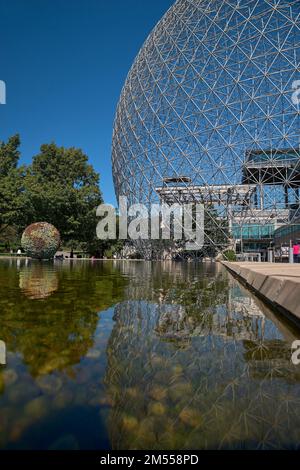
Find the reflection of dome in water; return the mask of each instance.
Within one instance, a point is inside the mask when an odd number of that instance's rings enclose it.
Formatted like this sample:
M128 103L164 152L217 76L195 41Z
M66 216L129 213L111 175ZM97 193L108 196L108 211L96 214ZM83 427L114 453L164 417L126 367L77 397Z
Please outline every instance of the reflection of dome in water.
M124 195L132 202L157 202L159 197L167 203L196 200L213 205L221 218L230 219L235 238L241 238L238 232L242 223L264 225L268 231L267 223L276 226L272 221L288 221L288 209L291 204L299 204L300 173L299 168L299 134L300 114L292 99L294 83L299 77L298 66L300 59L299 1L235 0L178 0L162 19L147 40L137 57L122 92L115 119L112 156L114 182L117 196Z
M48 269L49 267L41 265L35 265L28 267L24 268L20 271L19 278L19 287L28 298L33 299L43 299L48 297L55 292L58 288L59 283L58 278L56 271Z

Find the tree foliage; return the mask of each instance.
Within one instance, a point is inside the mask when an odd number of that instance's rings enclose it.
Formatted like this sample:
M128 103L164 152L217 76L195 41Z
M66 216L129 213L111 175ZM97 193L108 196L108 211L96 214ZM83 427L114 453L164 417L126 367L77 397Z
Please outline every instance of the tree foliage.
M88 161L88 157L80 149L59 147L54 143L42 145L39 154L33 157L31 164L27 166L18 166L20 155L20 136L14 135L5 143L0 141L0 233L6 231L8 227L14 227L20 235L27 225L36 222L44 221L53 224L60 232L63 244L72 248L85 250L89 249L102 251L101 242L96 237L96 207L103 202L99 184L99 176Z
M25 174L25 167L17 167L20 155L19 149L20 139L18 135L15 135L6 142L8 143L0 142L0 233L6 231L9 226L16 226L24 224L24 218L26 203L23 186Z
M31 202L33 210L32 217L36 220L45 220L58 228L64 242L78 243L88 243L95 238L96 221L95 208L103 202L99 186L99 176L88 162L88 158L80 149L57 147L54 143L47 145L43 145L39 154L34 157L26 175L25 188Z
M0 178L8 175L12 170L17 168L18 163L20 155L19 148L20 142L20 138L18 134L16 134L8 139L6 143L2 141L0 143Z

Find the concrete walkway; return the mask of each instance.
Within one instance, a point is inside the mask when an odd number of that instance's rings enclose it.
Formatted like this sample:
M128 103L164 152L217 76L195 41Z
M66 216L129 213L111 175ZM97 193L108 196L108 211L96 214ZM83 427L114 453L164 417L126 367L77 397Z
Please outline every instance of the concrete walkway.
M223 263L229 270L235 274L259 295L288 316L292 320L300 325L300 264L294 264L242 262L224 262Z

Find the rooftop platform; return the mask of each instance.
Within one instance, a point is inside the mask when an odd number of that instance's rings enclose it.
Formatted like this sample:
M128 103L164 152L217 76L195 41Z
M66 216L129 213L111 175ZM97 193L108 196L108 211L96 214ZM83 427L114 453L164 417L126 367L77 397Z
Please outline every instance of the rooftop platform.
M178 185L172 186L168 184L174 181L170 178L164 186L155 188L155 190L163 201L169 204L177 202L197 202L195 201L232 205L244 205L248 206L252 195L256 192L256 185L241 184L233 185L209 185L205 186L193 185L187 185L180 186Z
M300 184L300 149L298 148L290 149L260 150L248 151L246 154L246 160L243 166L243 174L242 183L247 184L283 185L286 184L292 188L299 188Z

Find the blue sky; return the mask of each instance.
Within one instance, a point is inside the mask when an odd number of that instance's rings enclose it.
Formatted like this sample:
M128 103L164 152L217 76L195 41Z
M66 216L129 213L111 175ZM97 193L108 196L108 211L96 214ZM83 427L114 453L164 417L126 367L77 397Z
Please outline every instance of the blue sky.
M20 133L22 142L22 162L29 163L33 155L37 154L41 144L54 141L59 145L80 147L86 152L94 166L101 176L101 187L106 202L115 203L115 198L111 173L111 141L113 120L120 92L130 67L142 44L152 29L168 8L173 4L175 0L0 0L0 80L6 81L7 91L7 105L0 105L0 140L6 140L11 134Z

